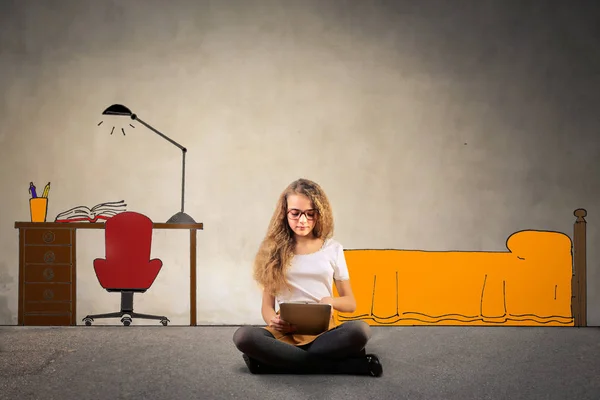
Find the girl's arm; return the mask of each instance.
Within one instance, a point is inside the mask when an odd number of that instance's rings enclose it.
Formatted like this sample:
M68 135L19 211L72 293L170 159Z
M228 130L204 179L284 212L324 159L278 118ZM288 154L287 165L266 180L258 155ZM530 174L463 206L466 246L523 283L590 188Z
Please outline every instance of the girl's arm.
M350 313L355 311L356 307L356 303L351 286L349 279L340 281L339 280L335 280L336 287L339 297L327 297L323 298L320 302L329 304L336 310L342 312Z
M263 291L262 302L261 313L263 318L267 325L270 325L272 320L276 316L275 307L275 297L266 291Z

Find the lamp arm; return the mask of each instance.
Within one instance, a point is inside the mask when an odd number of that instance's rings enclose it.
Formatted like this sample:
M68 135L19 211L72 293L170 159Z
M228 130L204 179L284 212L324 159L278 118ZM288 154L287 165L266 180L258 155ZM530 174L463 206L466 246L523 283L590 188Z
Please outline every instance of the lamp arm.
M181 145L160 132L140 119L138 118L136 114L132 114L130 118L137 121L177 147L182 151L182 176L181 199L181 213L185 212L184 211L184 204L185 182L185 160L187 149Z
M181 213L184 213L184 202L185 182L185 164L186 152L187 152L185 148L183 148L182 151L182 186L181 191L182 189L181 198Z
M146 123L142 120L138 118L136 114L132 114L130 118L139 122L146 127L165 139L183 151L184 153L187 152L187 149L178 143L171 139L154 128Z

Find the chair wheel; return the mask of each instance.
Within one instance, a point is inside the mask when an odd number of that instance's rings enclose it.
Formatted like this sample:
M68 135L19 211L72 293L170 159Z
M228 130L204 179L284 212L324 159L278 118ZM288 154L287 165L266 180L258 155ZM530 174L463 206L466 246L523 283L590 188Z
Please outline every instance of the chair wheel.
M167 326L168 324L168 320L166 319L164 319L160 321L163 326Z
M83 319L83 323L84 322L86 326L91 326L92 324L93 319L87 317Z
M132 319L129 317L124 317L121 319L121 323L122 322L124 326L130 326Z

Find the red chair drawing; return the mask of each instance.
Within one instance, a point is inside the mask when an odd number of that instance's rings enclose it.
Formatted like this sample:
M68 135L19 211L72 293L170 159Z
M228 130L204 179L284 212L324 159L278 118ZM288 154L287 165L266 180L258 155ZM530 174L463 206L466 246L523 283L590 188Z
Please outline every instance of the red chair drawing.
M121 292L121 310L117 312L93 315L87 315L83 320L87 326L91 325L94 319L105 318L121 318L122 325L129 326L133 318L153 319L158 320L165 326L169 323L168 317L137 313L133 311L133 293L144 293L150 288L161 269L163 264L160 259L150 259L153 225L152 221L143 214L128 211L120 213L107 220L105 227L105 247L106 259L98 258L93 261L94 270L101 286L109 292Z

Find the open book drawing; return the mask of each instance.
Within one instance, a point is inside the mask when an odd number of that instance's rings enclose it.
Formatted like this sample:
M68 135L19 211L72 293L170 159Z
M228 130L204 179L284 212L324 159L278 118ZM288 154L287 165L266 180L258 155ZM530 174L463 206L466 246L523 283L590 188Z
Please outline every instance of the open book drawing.
M126 205L122 199L121 201L101 203L91 208L84 206L78 206L60 213L56 217L55 222L88 222L93 223L99 221L105 221L117 214L126 210L127 203Z

